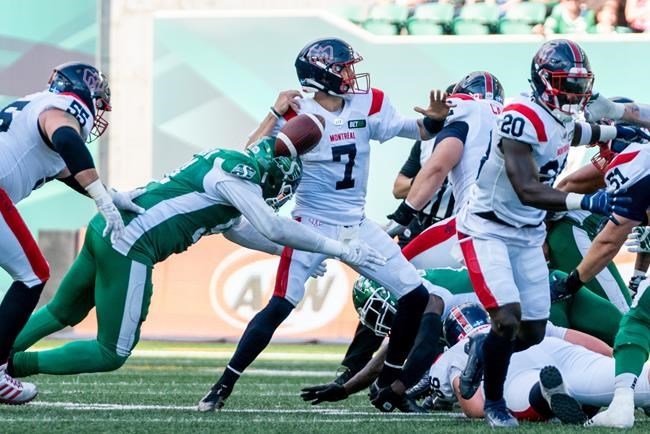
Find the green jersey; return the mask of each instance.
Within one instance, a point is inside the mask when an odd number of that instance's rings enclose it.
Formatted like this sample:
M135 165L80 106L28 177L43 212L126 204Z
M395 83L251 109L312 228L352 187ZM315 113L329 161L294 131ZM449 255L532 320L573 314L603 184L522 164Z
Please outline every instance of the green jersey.
M453 295L474 293L467 269L463 268L459 269L443 268L432 268L434 269L418 270L418 271L423 278L431 284L445 288Z
M247 155L236 151L220 149L214 149L198 155L190 161L159 181L149 183L146 187L146 192L134 200L136 204L144 208L145 212L140 215L124 211L120 211L125 224L125 235L114 244L113 248L125 256L145 264L152 265L163 260L172 254L183 252L204 235L224 232L237 223L241 213L228 202L218 191L217 184L221 182L238 181L254 194L256 189L261 198L260 177L260 170L256 161ZM90 221L90 227L101 234L105 226L105 220L98 214ZM106 236L105 241L110 242Z

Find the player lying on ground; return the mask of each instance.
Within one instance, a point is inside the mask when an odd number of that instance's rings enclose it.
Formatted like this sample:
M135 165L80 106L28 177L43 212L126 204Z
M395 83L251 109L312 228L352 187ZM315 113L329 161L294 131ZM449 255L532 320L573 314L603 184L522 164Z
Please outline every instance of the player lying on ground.
M114 242L102 235L106 222L98 215L89 224L82 250L63 280L52 301L35 313L17 338L10 364L11 373L19 377L40 373L55 374L72 374L115 370L125 362L138 340L141 325L146 318L152 292L151 275L153 266L174 253L183 252L203 236L218 233L243 246L279 255L283 246L318 252L324 255L337 257L351 265L370 267L383 264L383 257L359 240L353 239L346 243L327 238L290 219L279 216L273 210L288 200L301 179L301 160L287 157L274 157L274 138L266 137L244 153L230 150L213 149L200 155L159 181L150 183L135 203L144 209L143 214L122 213L127 224L124 237ZM96 340L74 341L51 350L32 352L24 352L40 339L64 327L78 324L93 307L97 308L98 333Z
M556 284L566 279L566 274L559 271L551 271L549 278L551 283L552 299L550 321L557 327L574 329L599 337L606 337L612 343L621 317L620 312L608 301L594 294L586 288L582 288L573 295L555 292L564 288ZM361 276L353 287L353 300L362 322L378 336L384 337L388 334L395 309L395 300L383 287ZM452 308L468 302L477 303L478 299L474 292L466 269L431 269L424 271L420 271L430 291L445 299L445 309L442 317L447 317ZM385 348L384 346L359 374L342 382L339 378L332 383L303 389L303 399L312 401L316 404L325 401L338 401L369 386L375 377L383 359ZM405 397L397 407L400 411L409 412L421 411ZM354 352L350 347L347 352Z
M105 230L115 240L125 229L117 207L129 210L134 209L130 196L105 188L100 179L91 154L86 145L104 132L108 125L103 113L111 110L109 85L102 73L93 66L77 62L71 62L55 67L49 80L47 90L31 94L12 102L0 111L0 259L0 267L10 275L13 281L0 304L0 403L21 404L33 399L37 392L35 385L14 380L6 372L6 362L15 339L34 309L50 273L49 266L21 217L15 205L49 180L58 179L77 191L94 199L101 215L106 222Z

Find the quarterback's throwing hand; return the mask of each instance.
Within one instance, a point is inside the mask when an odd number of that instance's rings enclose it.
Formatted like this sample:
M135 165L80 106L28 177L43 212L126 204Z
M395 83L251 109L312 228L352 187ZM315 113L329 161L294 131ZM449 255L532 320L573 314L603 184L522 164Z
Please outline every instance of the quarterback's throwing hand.
M142 188L131 190L132 191L120 192L113 188L109 188L109 193L111 196L116 207L119 209L133 212L137 214L142 214L146 210L133 202L133 200L146 192L146 189Z
M627 246L627 250L634 253L650 253L650 226L636 226L633 230L627 237L627 241L625 242L625 246Z
M372 270L376 269L377 266L383 266L386 262L386 258L373 248L361 240L359 239L354 239L345 244L348 250L341 255L341 259L345 262L351 265L361 267L366 267Z
M343 400L347 398L348 394L345 389L344 386L334 382L327 384L314 386L301 389L302 392L300 396L304 401L311 402L312 405L316 405L322 402L335 402Z
M296 112L298 112L300 107L299 98L303 98L300 92L296 90L287 90L279 93L275 103L274 102L273 109L280 115L284 115L290 108Z

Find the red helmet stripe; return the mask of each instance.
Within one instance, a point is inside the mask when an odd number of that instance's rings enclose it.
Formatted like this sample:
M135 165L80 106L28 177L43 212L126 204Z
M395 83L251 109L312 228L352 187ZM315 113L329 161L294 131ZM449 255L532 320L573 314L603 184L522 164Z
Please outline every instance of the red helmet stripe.
M575 61L581 68L584 61L581 52L580 47L574 42L570 40L567 40L568 45L570 48Z
M491 74L484 72L482 72L486 85L486 93L493 93L493 82Z

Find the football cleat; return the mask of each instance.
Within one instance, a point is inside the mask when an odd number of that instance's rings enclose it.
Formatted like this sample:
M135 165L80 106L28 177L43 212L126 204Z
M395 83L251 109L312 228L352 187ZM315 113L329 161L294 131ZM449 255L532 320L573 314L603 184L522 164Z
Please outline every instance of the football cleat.
M484 368L482 357L482 348L487 335L488 334L477 334L470 337L468 342L465 347L465 351L468 355L467 365L461 374L459 386L460 392L463 399L471 399L474 395L480 386Z
M428 374L429 373L425 373L421 379L413 386L406 391L406 395L409 399L418 400L430 395L431 393L431 380Z
M549 405L555 416L564 424L581 425L587 420L587 416L582 409L581 404L567 393L560 371L554 366L545 366L540 373L540 388L542 395Z
M600 427L623 428L632 428L634 424L635 418L634 413L635 409L634 404L634 389L626 388L624 389L618 389L615 391L614 398L608 409L596 415L584 424L585 427Z
M34 399L38 395L38 390L34 384L20 381L15 379L6 372L7 365L6 363L0 366L0 404L15 405L22 405Z
M231 393L233 389L226 385L222 385L217 382L212 388L199 402L197 408L199 412L203 412L216 411L220 410L225 404L226 400Z
M490 427L513 428L519 426L517 419L514 417L506 407L505 402L502 398L501 400L484 408L484 416L487 422Z

